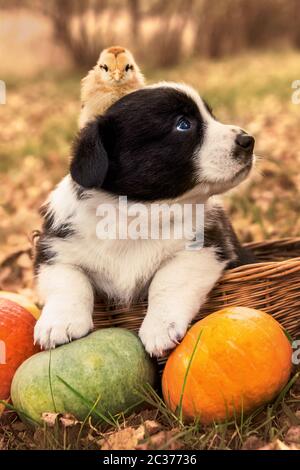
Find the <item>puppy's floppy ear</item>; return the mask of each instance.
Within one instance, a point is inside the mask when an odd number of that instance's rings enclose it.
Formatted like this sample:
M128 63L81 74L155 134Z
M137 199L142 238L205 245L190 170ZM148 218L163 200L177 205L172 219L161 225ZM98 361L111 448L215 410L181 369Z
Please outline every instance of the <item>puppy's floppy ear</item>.
M70 172L74 181L85 188L101 188L108 170L108 156L103 144L102 136L104 129L104 124L100 117L90 123L84 128L80 132L73 146L73 156L70 167Z

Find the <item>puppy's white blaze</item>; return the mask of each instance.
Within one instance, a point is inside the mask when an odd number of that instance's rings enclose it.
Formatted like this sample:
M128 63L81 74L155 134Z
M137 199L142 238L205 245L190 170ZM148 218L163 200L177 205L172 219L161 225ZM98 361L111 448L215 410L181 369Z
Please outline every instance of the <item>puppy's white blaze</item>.
M240 128L233 126L223 124L212 118L206 121L206 130L204 135L204 139L199 149L196 153L197 165L199 169L199 179L206 180L211 183L220 182L224 182L232 180L233 175L245 166L243 163L239 163L232 155L236 135L240 132Z

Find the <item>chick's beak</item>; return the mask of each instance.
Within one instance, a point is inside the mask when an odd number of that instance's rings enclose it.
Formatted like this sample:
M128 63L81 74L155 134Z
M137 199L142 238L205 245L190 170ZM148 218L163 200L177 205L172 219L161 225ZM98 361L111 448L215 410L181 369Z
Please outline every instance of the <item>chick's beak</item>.
M120 73L120 71L119 70L115 70L113 73L113 77L116 82L119 82L121 78Z

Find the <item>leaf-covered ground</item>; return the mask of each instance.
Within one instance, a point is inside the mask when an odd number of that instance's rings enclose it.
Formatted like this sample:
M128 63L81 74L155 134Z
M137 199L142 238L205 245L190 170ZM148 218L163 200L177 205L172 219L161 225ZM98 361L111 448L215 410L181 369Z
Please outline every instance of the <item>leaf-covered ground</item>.
M102 423L94 423L88 415L83 422L78 421L74 416L66 414L62 415L55 413L43 413L43 419L44 425L34 429L29 428L19 420L16 414L11 411L5 412L1 419L0 434L0 449L36 450L40 449L129 450L181 449L196 450L215 450L219 449L236 450L300 450L300 382L298 373L294 374L290 382L278 398L271 404L255 411L251 415L238 418L228 423L203 426L197 421L190 424L184 424L166 408L157 394L151 389L144 393L146 403L144 409L129 416L120 415L115 417L114 425L110 426Z
M248 55L216 62L190 61L175 69L160 71L145 71L149 81L165 79L185 81L195 86L213 106L215 115L224 121L242 126L256 136L258 161L251 180L225 197L226 205L241 239L247 241L290 236L300 236L300 135L299 131L300 105L292 104L292 82L300 77L300 55L293 52ZM0 289L16 290L34 298L32 266L29 255L31 233L40 227L38 208L52 188L67 171L70 154L70 146L75 133L79 104L79 89L80 73L41 73L33 79L17 79L12 76L3 77L7 84L7 104L1 107L0 150ZM177 446L187 448L258 448L266 445L277 448L296 447L300 442L300 384L298 379L280 402L257 413L241 422L204 428L196 423L186 427L169 416L154 403L151 410L127 418L121 417L114 429L96 428L71 421L68 425L58 417L54 427L46 430L28 431L12 412L5 413L0 428L0 448L57 448L72 447L95 448L106 446L135 447L162 447Z

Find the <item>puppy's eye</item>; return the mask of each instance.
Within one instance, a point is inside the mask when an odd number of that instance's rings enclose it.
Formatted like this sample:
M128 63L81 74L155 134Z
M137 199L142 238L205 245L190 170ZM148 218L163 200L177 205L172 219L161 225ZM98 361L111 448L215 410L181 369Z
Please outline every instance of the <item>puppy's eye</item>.
M100 65L100 68L106 71L107 73L108 71L108 66L106 65Z
M128 72L129 70L133 70L133 66L129 64L127 64L125 68L125 71Z
M178 122L177 121L176 129L180 131L186 131L190 129L191 127L191 123L188 119L184 118L180 118Z

